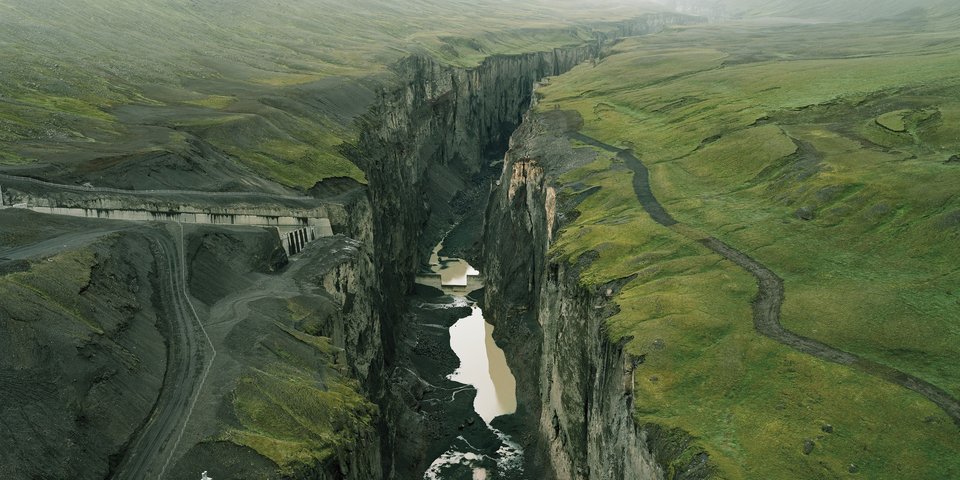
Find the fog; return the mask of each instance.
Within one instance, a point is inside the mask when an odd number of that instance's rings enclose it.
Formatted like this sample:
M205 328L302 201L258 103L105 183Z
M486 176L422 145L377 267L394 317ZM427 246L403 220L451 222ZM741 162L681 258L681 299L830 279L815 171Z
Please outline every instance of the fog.
M916 8L953 8L957 2L950 0L649 0L662 8L686 13L701 14L714 14L735 17L790 17L829 20L860 20L897 15Z

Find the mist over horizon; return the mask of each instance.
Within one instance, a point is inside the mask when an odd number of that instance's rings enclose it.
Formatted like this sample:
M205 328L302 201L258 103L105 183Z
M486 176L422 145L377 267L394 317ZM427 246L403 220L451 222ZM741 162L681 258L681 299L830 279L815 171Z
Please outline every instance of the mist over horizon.
M960 480L960 1L946 0L0 0L0 479L101 480Z

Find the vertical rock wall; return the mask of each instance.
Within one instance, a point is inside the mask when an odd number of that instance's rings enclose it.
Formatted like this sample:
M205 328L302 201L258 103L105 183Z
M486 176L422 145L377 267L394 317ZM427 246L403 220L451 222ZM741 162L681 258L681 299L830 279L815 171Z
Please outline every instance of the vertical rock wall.
M633 421L633 360L606 334L605 319L615 311L616 305L608 301L620 285L591 288L580 285L579 272L592 260L588 254L571 266L565 259L549 259L548 247L562 217L574 214L558 205L553 186L559 173L591 159L578 157L552 129L562 118L544 120L534 115L514 135L498 186L491 193L484 239L484 264L487 283L486 298L487 312L508 352L508 359L518 376L519 398L527 428L540 433L533 445L533 461L549 463L557 479L663 479L663 472L648 448L644 431Z
M530 103L533 85L542 78L564 73L578 64L599 56L604 43L625 36L654 32L668 25L700 21L694 17L659 13L607 28L587 44L537 53L490 57L474 69L451 68L424 57L411 57L393 67L397 88L381 92L377 105L361 119L359 141L344 152L362 166L369 182L372 235L372 265L380 287L373 300L382 320L380 329L384 365L391 366L406 347L397 341L403 325L403 298L411 291L417 271L443 233L442 227L451 216L450 204L455 195L466 188L474 175L502 154ZM597 343L583 346L576 356L589 362L544 364L545 355L577 347L543 337L545 331L558 336L563 330L542 329L541 322L561 322L552 317L573 308L573 304L558 307L539 300L540 295L573 296L575 301L587 301L556 278L548 291L546 244L554 224L547 221L548 207L556 211L555 197L550 197L539 165L510 157L500 184L505 198L494 197L488 211L482 270L492 271L486 305L493 313L499 335L516 339L507 347L520 392L519 417L531 421L528 461L554 467L559 478L650 478L656 467L640 452L642 443L624 400L622 351L601 341L602 316L586 319L574 335L597 339ZM389 417L383 425L385 477L398 476L396 447L417 432L396 432ZM597 465L618 456L630 456L612 463L604 477L590 477L577 471L592 462ZM550 395L557 384L566 384L582 393L579 398ZM610 440L590 446L590 432L601 433ZM388 395L379 400L384 411L397 411ZM552 433L555 413L562 436ZM603 384L592 385L593 379L602 377ZM566 371L583 365L586 370ZM630 477L632 471L643 477Z
M573 149L562 134L579 127L579 117L571 112L531 113L513 136L497 186L490 193L483 244L486 287L485 311L517 377L520 412L527 429L539 433L527 444L532 462L550 465L557 480L696 479L709 477L710 469L705 453L680 460L691 440L685 432L638 424L634 419L634 369L643 359L631 357L623 348L629 340L610 337L605 321L619 310L613 299L629 278L603 285L583 285L579 274L598 257L589 251L573 261L562 255L551 256L549 246L563 224L576 216L577 199L558 199L559 175L595 159L590 149Z

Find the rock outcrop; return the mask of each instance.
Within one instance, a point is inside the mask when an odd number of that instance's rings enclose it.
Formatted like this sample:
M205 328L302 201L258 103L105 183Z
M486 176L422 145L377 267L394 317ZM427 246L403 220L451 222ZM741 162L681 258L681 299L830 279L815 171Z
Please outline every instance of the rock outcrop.
M706 478L710 471L707 455L694 455L678 464L678 459L691 439L686 434L650 425L639 425L634 419L634 369L643 359L630 356L623 347L630 340L614 338L607 332L606 321L619 307L611 300L628 279L604 285L584 285L579 273L596 258L588 252L574 261L560 254L551 257L549 245L563 224L577 215L576 206L583 197L558 202L556 191L560 174L594 159L591 149L573 149L561 134L578 126L578 116L558 111L531 114L513 137L498 185L491 193L484 239L484 262L486 285L486 312L516 374L521 415L539 435L532 461L549 462L558 480L615 479Z

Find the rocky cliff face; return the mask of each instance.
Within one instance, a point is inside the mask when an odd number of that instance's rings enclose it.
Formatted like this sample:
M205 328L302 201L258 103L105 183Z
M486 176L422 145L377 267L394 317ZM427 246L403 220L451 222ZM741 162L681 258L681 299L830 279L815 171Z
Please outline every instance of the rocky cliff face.
M647 447L645 435L632 419L632 369L634 361L605 333L605 320L617 307L608 300L619 285L590 288L580 285L578 273L590 260L589 256L570 266L564 258L548 258L549 243L562 221L575 213L574 205L558 205L554 185L561 172L592 160L593 154L573 151L561 136L569 119L559 111L545 116L532 115L514 135L498 186L491 194L484 240L484 262L487 284L488 314L511 353L508 358L524 379L517 384L528 386L518 393L525 408L524 417L541 436L537 448L549 463L558 479L663 479L663 473ZM541 345L537 352L529 351L528 345Z
M375 107L360 119L360 140L344 152L362 166L369 183L372 276L379 282L373 308L380 314L380 343L385 367L397 366L411 346L403 344L405 295L411 293L415 276L430 249L455 222L464 219L464 211L482 209L486 198L473 198L468 192L485 189L484 172L490 170L491 160L499 160L530 103L533 85L543 77L562 74L580 63L599 56L604 43L623 36L651 33L669 25L699 21L694 17L663 13L616 25L599 26L594 41L577 46L543 52L489 58L473 69L452 68L425 57L411 57L393 67L396 88L382 91ZM537 164L514 156L501 182L516 181L515 188L502 187L507 197L490 207L482 268L493 268L495 275L486 303L495 312L499 336L517 335L518 340L510 346L522 400L518 417L532 419L531 432L542 432L527 439L530 462L557 467L557 475L572 475L589 461L599 464L618 455L646 462L638 452L640 437L613 442L624 430L635 429L628 408L623 408L624 360L619 350L599 341L576 355L604 364L593 371L557 372L566 366L543 366L542 357L555 351L576 348L556 341L547 344L537 318L558 314L551 306L538 313L540 295L571 296L573 301L593 305L556 279L548 293L545 274L549 269L545 249L554 224L546 219L557 216L555 200L544 183L547 173ZM381 411L387 412L383 426L385 475L400 478L419 467L397 466L404 449L419 432L396 429L396 425L412 425L403 412L415 407L381 389L388 380L381 377L379 386ZM541 396L540 389L569 380L571 387L584 392L580 399ZM656 470L652 464L642 467L621 459L605 478L616 478L616 472ZM603 325L601 316L586 321L577 335L593 335ZM611 441L588 446L590 432L602 433ZM554 412L562 423L563 437L551 436ZM591 385L597 371L604 384ZM394 391L405 392L417 390L399 385ZM584 413L576 418L566 412L575 410ZM593 421L577 420L589 412ZM550 334L562 336L561 329Z
M394 431L389 425L382 406L388 405L388 375L385 369L382 328L382 319L385 314L380 292L382 287L380 274L375 263L374 219L369 197L355 189L345 198L341 198L347 220L344 224L344 235L349 238L337 237L331 241L339 244L340 257L331 259L321 268L311 270L312 283L330 295L339 307L338 314L328 317L320 328L330 335L335 345L343 349L352 376L358 379L368 397L381 406L381 412L377 417L374 431L360 433L353 449L341 452L322 478L353 480L389 478L391 456L384 453L390 451L390 433Z
M529 106L534 83L547 76L558 75L589 59L596 58L606 43L623 37L652 33L671 25L694 23L702 19L678 14L651 14L634 20L598 27L593 41L580 45L527 54L492 56L474 68L466 69L447 66L423 56L410 57L394 66L396 89L382 91L374 107L360 119L360 138L356 145L347 148L346 154L362 167L368 179L374 226L374 239L377 245L376 260L389 296L408 292L419 265L453 218L450 203L458 193L468 189L470 180L492 160L499 160L511 135Z
M599 55L604 42L623 36L655 32L667 25L694 22L697 18L671 14L658 14L606 27L595 34L596 40L582 45L527 54L490 57L474 68L467 69L451 67L421 55L408 58L393 67L395 88L382 91L374 107L359 120L360 137L356 145L346 147L344 153L362 167L368 179L375 250L373 254L383 297L379 304L391 306L401 305L401 297L411 291L415 274L431 248L451 225L457 214L454 210L458 194L469 190L476 177L490 161L501 158L511 133L518 125L529 104L534 83L542 78L563 73L580 63ZM384 323L382 339L387 361L395 356L397 335L392 331L400 320L395 312L392 319ZM466 208L476 207L476 202L467 202Z
M540 433L532 443L532 461L550 463L557 479L626 479L703 478L707 473L706 456L676 462L690 438L683 432L665 430L652 425L639 425L634 421L633 370L643 359L630 356L623 347L629 339L613 339L606 330L606 319L618 310L612 298L628 279L606 285L586 286L580 281L580 271L596 258L586 253L573 262L561 255L550 257L549 244L565 222L577 215L576 206L590 191L576 198L557 201L558 175L595 159L590 149L573 149L561 134L578 128L579 116L558 112L531 113L512 138L499 181L491 193L484 236L484 257L487 315L496 328L497 341L506 347L507 357L518 379L518 394L526 427Z
M562 261L550 264L540 292L537 315L542 323L544 343L540 368L541 379L540 392L540 432L547 440L551 459L559 479L654 479L665 478L663 470L652 453L646 432L633 420L633 366L638 360L623 351L624 342L614 342L606 333L605 320L616 307L608 301L606 292L616 290L614 285L594 289L584 288L579 281L577 265L569 267Z
M380 317L370 300L376 286L369 242L363 242L363 232L359 239L340 236L320 240L322 250L333 252L308 270L302 270L298 276L299 283L307 289L318 287L330 297L336 307L326 316L319 317L312 328L330 338L332 343L343 350L345 360L342 365L349 369L349 376L358 380L367 394L375 398L381 396L383 389L382 352L379 341ZM355 432L349 446L338 450L334 458L321 468L311 472L303 472L300 478L308 479L353 480L375 480L383 478L381 451L383 425L374 425ZM370 212L365 201L353 210L361 221ZM362 221L360 231L370 223ZM375 421L383 422L382 416Z
M376 108L365 117L362 135L354 155L363 166L369 181L377 264L384 284L385 303L397 305L401 296L409 291L415 274L434 240L442 233L439 228L427 229L432 216L435 225L439 225L455 192L465 189L465 181L481 169L488 153L503 145L528 105L533 82L545 76L561 73L597 53L595 46L583 46L564 50L489 59L475 69L465 70L444 66L424 57L411 57L395 67L402 85L398 90L384 95ZM388 351L393 350L392 335L387 330L385 340Z
M457 192L468 189L468 180L481 170L489 153L501 147L527 107L533 82L544 76L561 73L595 54L595 47L583 46L565 50L509 57L491 58L475 69L463 70L443 66L427 58L413 57L396 66L396 74L402 80L400 89L384 95L376 108L365 117L362 135L353 155L363 166L369 182L369 196L372 209L373 263L380 288L375 307L382 315L380 342L386 365L400 365L410 346L402 344L404 324L405 296L411 292L416 273L453 215L450 204ZM427 465L411 459L424 458L409 439L421 437L423 432L411 431L423 427L416 404L411 406L404 392L417 391L416 385L405 385L409 379L401 377L382 381L392 383L393 394L386 393L379 401L382 411L387 412L382 433L384 437L384 470L390 478L407 478L426 469Z

